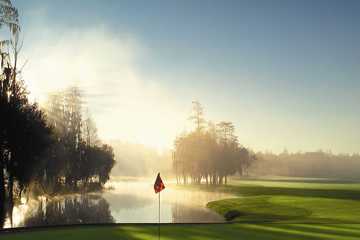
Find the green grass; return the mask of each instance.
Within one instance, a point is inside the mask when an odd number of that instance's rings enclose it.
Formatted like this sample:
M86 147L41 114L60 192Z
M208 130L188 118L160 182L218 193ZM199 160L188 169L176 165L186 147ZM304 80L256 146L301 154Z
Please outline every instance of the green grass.
M176 240L180 239L199 240L205 240L222 239L227 240L240 239L263 240L336 240L356 240L360 239L360 225L348 224L326 224L320 225L298 224L244 224L236 223L234 224L202 225L191 224L185 225L165 225L161 227L161 239L166 240ZM25 240L74 239L75 240L109 239L126 240L153 240L157 239L157 226L148 226L134 225L132 226L100 227L78 227L47 230L40 230L28 232L6 234L0 235L0 239Z
M360 224L360 201L356 200L330 199L281 196L252 196L250 197L236 198L217 201L208 203L208 207L223 215L232 210L236 210L240 212L240 216L235 219L235 221L244 222L265 222L288 223L318 223L322 224L329 223L355 223Z
M195 186L185 186L194 190L219 191L229 192L235 194L233 198L208 203L209 208L221 214L225 214L232 209L240 212L240 216L233 220L235 222L228 224L212 224L162 225L161 230L161 239L168 240L182 239L199 240L226 239L285 240L292 239L329 240L351 240L360 239L360 183L331 183L288 181L261 181L244 180L240 181L232 181L230 185L217 187ZM28 240L37 239L72 239L77 240L84 239L88 240L95 239L123 239L144 240L157 239L157 227L149 225L119 225L111 227L107 226L97 227L76 227L36 230L28 232L4 234L0 235L0 239Z
M360 224L360 184L356 183L352 184L315 183L311 183L264 181L233 181L229 186L211 187L210 190L223 191L230 192L240 196L236 198L226 199L208 203L208 207L223 215L230 210L236 210L240 212L240 216L234 221L245 222L257 222L304 223L355 223Z

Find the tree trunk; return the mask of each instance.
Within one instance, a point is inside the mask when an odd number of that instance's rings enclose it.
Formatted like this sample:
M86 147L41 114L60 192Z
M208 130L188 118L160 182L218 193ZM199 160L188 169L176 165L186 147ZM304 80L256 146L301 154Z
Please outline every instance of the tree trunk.
M1 158L0 160L0 229L3 228L5 221L5 190L4 175L3 162Z
M239 175L242 176L243 176L243 168L241 166L238 171Z
M2 159L0 159L0 204L3 204L5 201L5 188L4 175L4 171L2 161Z
M8 209L10 220L11 227L13 227L13 209L14 203L13 194L14 178L12 174L10 174L8 182L8 197L9 195L8 204L9 209Z

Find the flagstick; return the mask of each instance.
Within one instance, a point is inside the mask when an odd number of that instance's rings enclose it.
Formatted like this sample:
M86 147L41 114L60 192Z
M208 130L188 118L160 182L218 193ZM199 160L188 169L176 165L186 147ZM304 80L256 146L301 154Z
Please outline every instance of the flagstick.
M158 228L158 239L160 240L160 193L162 192L159 192L159 199L158 197L159 201L159 207L158 208L159 212L158 221L159 219Z

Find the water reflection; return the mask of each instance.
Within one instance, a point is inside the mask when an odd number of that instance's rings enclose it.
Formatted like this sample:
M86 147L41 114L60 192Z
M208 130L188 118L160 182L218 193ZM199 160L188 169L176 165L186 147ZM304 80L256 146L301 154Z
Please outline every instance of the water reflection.
M96 193L81 195L68 195L51 199L47 199L43 197L35 200L33 199L21 205L15 206L13 213L14 227L27 226L27 227L53 225L75 224L98 223L109 223L113 222L122 223L156 223L158 220L158 195L154 194L153 187L151 182L128 181L126 182L111 182L112 190L107 190L101 193ZM168 185L166 189L161 193L161 222L165 223L176 222L224 222L223 218L205 207L207 202L220 199L231 197L231 195L222 193L210 192L187 190L182 188L178 188L172 185ZM5 223L5 227L11 227L8 218Z
M68 196L64 198L48 200L44 199L40 201L38 207L32 211L25 218L23 225L29 227L36 226L76 224L97 223L108 223L115 222L110 212L108 202L104 199L98 196L86 195L82 195L80 196Z
M4 203L0 203L0 229L4 227L5 222L5 218L6 214Z
M109 182L114 190L106 192L102 195L109 203L112 215L117 223L154 223L158 222L158 195L154 193L152 181L134 181L132 182ZM231 197L231 195L223 193L189 190L182 188L178 188L173 184L167 184L166 189L161 192L161 223L182 222L221 222L225 221L222 217L206 208L206 203L210 201Z

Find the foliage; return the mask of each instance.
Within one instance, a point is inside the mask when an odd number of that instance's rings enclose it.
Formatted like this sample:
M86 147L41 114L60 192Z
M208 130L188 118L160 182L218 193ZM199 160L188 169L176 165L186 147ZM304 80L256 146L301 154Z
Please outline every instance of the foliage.
M1 40L0 49L1 64L0 72L0 143L0 219L4 219L4 210L6 202L10 213L10 221L12 221L11 213L14 202L14 194L19 195L29 186L31 181L38 171L41 165L41 157L45 149L49 146L51 142L49 137L51 130L46 124L44 114L37 105L28 101L28 94L21 78L20 72L17 68L17 58L21 47L18 46L18 37L20 29L17 9L11 5L11 1L0 1L0 24L8 26L10 34L9 39ZM4 224L1 220L0 225Z
M260 152L256 153L258 160L250 169L253 175L262 175L285 176L296 177L319 178L348 179L359 179L360 173L360 154L336 154L329 152L320 151L312 152L303 152L291 153L284 151L283 153L277 154L266 152Z
M40 177L40 181L45 189L49 192L57 192L58 188L64 186L70 190L77 190L80 186L85 187L90 183L97 182L103 186L109 178L110 171L115 164L113 150L111 146L101 143L97 137L97 133L95 124L89 115L84 120L83 107L84 103L80 89L76 87L71 88L51 94L45 108L49 125L53 128L55 143L50 149L45 157L46 159L43 173Z
M193 183L201 183L202 180L205 180L207 184L222 184L227 182L227 177L236 173L244 174L254 159L254 155L249 151L238 143L238 139L235 133L235 126L230 122L221 122L217 124L209 123L207 128L203 127L205 122L203 115L203 109L198 101L193 102L193 112L189 120L194 120L195 130L177 137L174 144L175 149L173 155L173 166L176 176L178 182L188 183L190 178Z
M60 95L55 96L52 100L53 105L48 118L36 103L29 102L28 93L21 77L21 70L17 70L18 56L22 46L19 42L20 27L17 9L13 6L10 0L0 0L0 26L7 26L10 32L8 39L0 40L0 56L1 60L0 69L0 228L3 226L6 206L12 224L12 211L15 199L20 199L22 193L28 189L33 182L38 182L47 189L51 188L55 193L58 186L65 180L66 185L75 189L80 181L84 186L91 180L95 178L101 187L109 178L109 174L114 164L114 157L111 146L105 145L98 145L94 123L89 118L83 124L81 111L82 103L81 93L78 88L71 88ZM86 126L86 131L82 131L82 126Z

